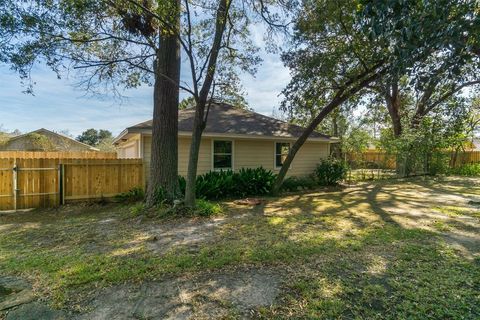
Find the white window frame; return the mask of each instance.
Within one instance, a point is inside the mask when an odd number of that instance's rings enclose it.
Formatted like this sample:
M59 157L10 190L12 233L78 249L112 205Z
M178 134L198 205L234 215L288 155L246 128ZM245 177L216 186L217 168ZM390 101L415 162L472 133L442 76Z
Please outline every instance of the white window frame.
M234 140L230 139L212 139L211 142L211 167L212 171L215 171L230 170L234 171L234 163L235 145ZM214 143L217 141L222 141L231 142L232 148L231 150L231 168L215 168L214 165L214 158L215 154L214 149ZM230 155L230 154L226 153L222 154L221 153L217 153L217 155Z
M273 154L273 166L275 170L279 170L283 167L281 166L277 166L276 159L277 154L276 151L276 146L278 143L287 144L289 145L289 152L290 152L292 145L292 143L287 141L274 141L273 146L274 147Z

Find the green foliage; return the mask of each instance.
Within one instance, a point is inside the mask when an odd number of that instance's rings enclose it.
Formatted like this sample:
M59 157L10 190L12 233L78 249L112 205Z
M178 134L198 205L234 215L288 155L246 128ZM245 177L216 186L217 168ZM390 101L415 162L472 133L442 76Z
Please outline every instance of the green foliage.
M113 137L111 132L108 130L102 130L104 129L97 130L92 128L85 131L75 139L78 141L87 144L91 146L96 147L102 144L102 148L106 148L107 146L111 145L113 141Z
M323 159L317 166L315 173L319 185L326 186L335 185L339 182L346 178L348 170L348 165L343 161L338 159L333 158Z
M358 154L366 151L372 139L368 131L358 127L353 129L349 130L342 140L342 151L349 153L356 153Z
M144 214L146 211L146 206L144 202L139 202L141 203L137 203L130 208L130 213L132 217L137 217Z
M286 191L290 191L290 192L302 190L309 190L313 189L318 185L314 176L302 177L301 177L292 176L285 179L282 184L281 190Z
M474 163L472 164L467 164L454 168L450 170L450 173L454 175L467 176L480 176L480 163Z
M234 176L234 182L236 186L236 195L242 197L252 195L264 195L270 193L271 189L276 177L272 171L264 169L262 166L258 168L241 168Z
M223 209L220 204L201 199L197 199L196 204L195 213L200 216L209 216L221 214L223 211Z
M145 195L143 188L139 187L134 187L127 192L121 193L115 196L115 199L120 202L125 203L131 203L140 201L144 201Z
M33 132L26 135L26 139L28 140L30 144L31 145L26 147L28 148L32 148L33 151L55 151L56 149L55 145L54 144L47 136Z
M211 171L203 175L198 176L196 180L196 194L197 198L214 199L220 199L234 196L236 192L233 177L235 174L233 171L230 170L226 171Z
M449 100L447 104L440 106L433 112L427 116L425 116L419 124L415 126L405 126L402 135L398 137L394 136L391 130L386 129L382 131L379 143L380 147L390 155L396 158L397 169L397 173L402 176L406 176L414 174L430 174L447 173L449 169L450 152L454 150L460 150L468 139L470 129L468 127L469 120L472 115L471 105L464 99L456 97Z
M276 176L269 170L260 167L258 168L243 168L236 172L229 170L223 171L211 171L197 177L196 182L196 198L213 200L226 198L264 195L270 193L273 184ZM179 184L181 193L185 193L185 179L179 176Z

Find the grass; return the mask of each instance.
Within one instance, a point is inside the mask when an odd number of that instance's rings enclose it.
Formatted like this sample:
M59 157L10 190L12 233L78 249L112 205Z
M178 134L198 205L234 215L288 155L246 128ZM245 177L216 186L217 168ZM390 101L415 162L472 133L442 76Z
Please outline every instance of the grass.
M458 207L454 210L434 197L425 198L421 192L448 194L466 187L457 181L449 182L411 180L400 183L388 182L360 187L352 190L297 194L271 199L258 207L246 208L227 202L221 206L209 204L205 208L215 214L222 210L222 223L195 248L185 244L166 247L161 253L151 251L152 225L174 230L185 223L193 223L199 227L212 220L208 218L183 218L175 220L144 219L138 205L121 206L117 205L67 208L59 211L46 211L0 216L0 273L21 275L33 282L39 296L47 296L55 307L71 307L82 300L82 293L91 289L124 282L136 282L247 265L278 269L284 276L282 291L275 305L257 310L260 318L349 318L368 319L427 318L474 319L480 317L480 263L477 247L470 249L472 255L468 257L453 248L443 237L444 233L462 229L459 220L453 230L450 223L437 218L422 224L408 215L394 217L384 209L392 207L408 211L420 201L434 212L454 220L464 215L477 218L475 209Z

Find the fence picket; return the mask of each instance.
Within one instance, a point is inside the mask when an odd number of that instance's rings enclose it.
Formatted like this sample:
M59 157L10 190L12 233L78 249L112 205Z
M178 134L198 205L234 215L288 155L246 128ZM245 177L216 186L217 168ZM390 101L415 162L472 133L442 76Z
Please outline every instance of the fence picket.
M143 187L143 163L141 159L78 159L68 158L64 159L48 158L14 158L4 159L0 158L0 210L8 210L59 206L62 198L64 202L112 197L120 193L128 191L135 187ZM18 192L14 194L15 182L15 173L17 177L16 181ZM13 171L15 163L18 167L18 171ZM62 170L58 170L61 164ZM63 174L62 179L59 174Z

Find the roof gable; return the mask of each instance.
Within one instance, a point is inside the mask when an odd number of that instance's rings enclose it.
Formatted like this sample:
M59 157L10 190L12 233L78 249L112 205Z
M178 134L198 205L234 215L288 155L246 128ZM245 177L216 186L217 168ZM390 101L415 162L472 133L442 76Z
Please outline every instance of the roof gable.
M44 128L40 128L40 129L16 136L12 137L8 140L8 142L18 140L27 137L33 133L34 133L47 136L51 136L66 140L68 140L70 144L73 144L78 146L86 150L92 151L96 151L100 150L87 144L83 143L65 135L52 131L48 130Z
M234 107L230 105L221 103L212 103L210 109L204 134L213 134L263 136L285 138L297 138L303 133L304 128L251 111ZM192 132L195 110L193 107L179 111L179 118L178 131ZM152 130L152 119L127 128L125 133ZM331 137L314 131L310 136L310 138L330 139Z

